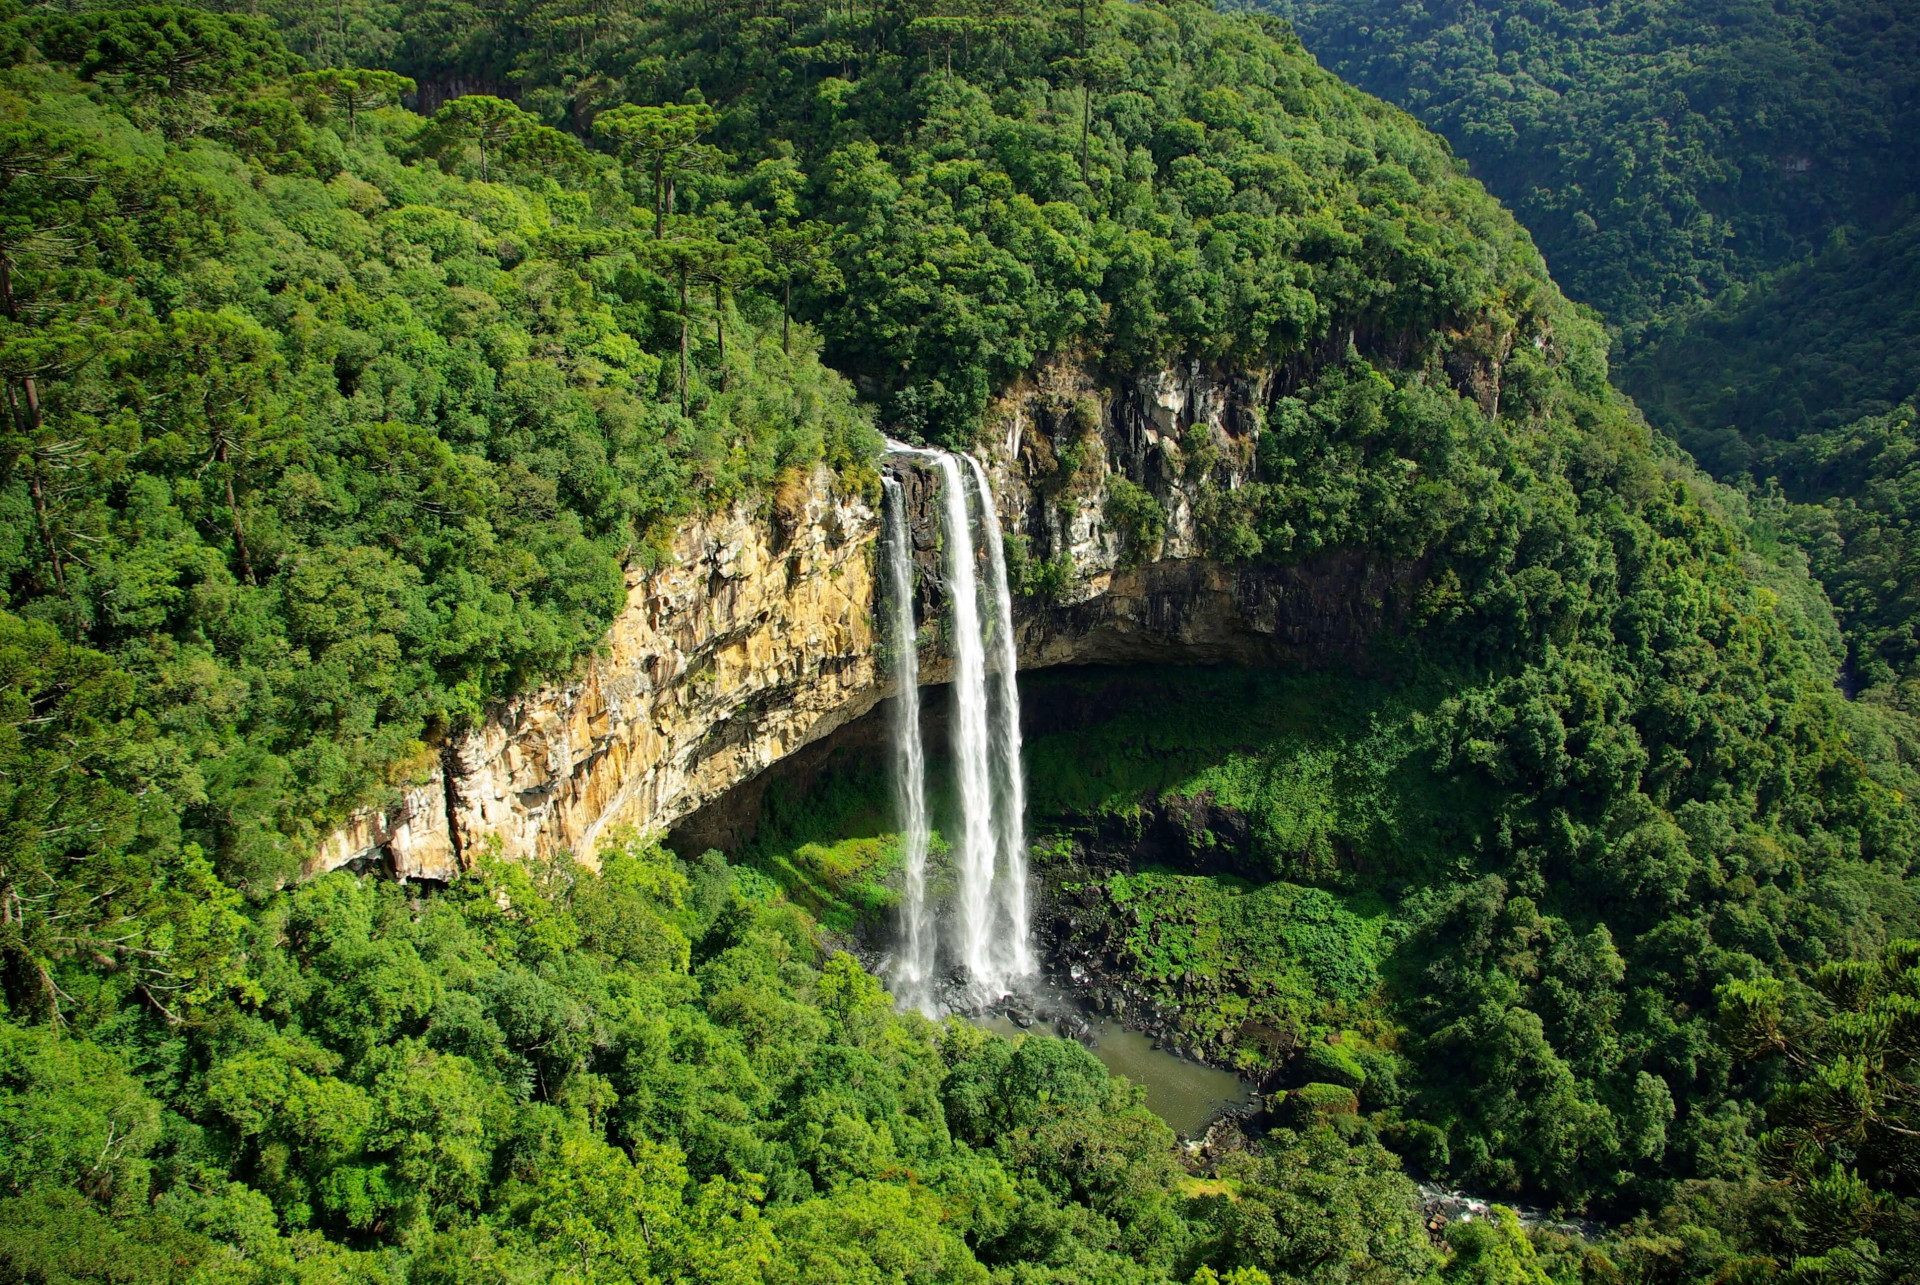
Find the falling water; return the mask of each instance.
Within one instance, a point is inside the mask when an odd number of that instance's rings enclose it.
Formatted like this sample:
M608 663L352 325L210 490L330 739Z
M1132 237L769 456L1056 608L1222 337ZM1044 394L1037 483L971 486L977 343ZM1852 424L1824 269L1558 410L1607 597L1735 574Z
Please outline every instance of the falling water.
M998 700L993 711L993 738L997 761L995 822L998 848L997 911L1003 923L995 943L996 984L1034 972L1028 930L1026 846L1024 836L1025 793L1022 754L1016 644L1012 623L1012 607L1002 535L994 495L984 468L971 455L966 457L978 489L991 576L993 665Z
M895 707L893 735L895 791L901 819L905 889L901 918L902 947L895 966L896 988L902 1002L924 1009L931 1008L935 948L934 929L926 895L926 864L930 837L925 795L925 763L921 732L918 681L917 629L914 616L911 551L903 488L895 479L884 478L889 592L892 600L891 643L899 692Z
M976 571L967 492L956 458L943 452L935 460L942 477L943 526L952 626L949 643L954 659L952 738L961 810L959 854L959 928L963 963L975 985L993 985L992 888L996 854L992 812L993 794L990 767L984 644L980 621Z
M895 452L928 460L939 473L946 586L950 609L948 644L954 663L951 730L960 822L955 852L958 878L954 945L968 977L971 1004L998 997L1034 968L1029 941L1017 666L1004 547L991 487L981 466L968 456L966 474L953 454L890 443ZM923 753L918 734L917 695L906 690L917 678L917 660L903 656L899 673L903 688L895 732L895 762L907 860L902 954L896 966L896 988L904 1002L930 1010L935 947L925 876L927 841ZM902 489L887 478L889 571L896 635L912 629L911 575ZM976 503L989 573L989 620L984 622L973 530ZM989 700L989 644L994 696Z

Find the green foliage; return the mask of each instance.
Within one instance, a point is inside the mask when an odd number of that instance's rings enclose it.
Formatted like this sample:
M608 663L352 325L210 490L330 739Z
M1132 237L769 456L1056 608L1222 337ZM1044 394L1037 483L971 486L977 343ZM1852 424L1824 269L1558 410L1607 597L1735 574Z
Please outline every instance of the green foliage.
M1136 564L1158 556L1165 529L1165 515L1157 499L1144 489L1123 476L1114 476L1107 484L1104 516L1113 529L1120 534L1124 546L1123 563Z
M1038 675L1024 682L1026 703L1059 730L1030 738L1033 809L1053 835L1037 843L1072 921L1070 936L1153 1002L1174 1041L1260 1074L1357 1090L1367 1126L1426 1169L1497 1190L1541 1190L1567 1202L1660 1198L1695 1175L1754 1175L1757 1120L1770 1090L1732 1075L1712 1001L1715 986L1801 976L1908 931L1920 913L1910 878L1909 781L1893 726L1808 684L1770 732L1740 731L1730 704L1689 724L1692 736L1739 738L1718 768L1697 739L1660 807L1647 792L1670 715L1624 703L1640 683L1675 695L1655 671L1560 657L1512 676L1432 673L1397 690L1353 679L1228 671ZM1758 779L1734 785L1762 753L1822 802L1823 816L1769 808ZM1259 879L1101 868L1138 850ZM1297 886L1301 878L1380 890L1385 899ZM1705 797L1677 784L1705 770L1729 786Z
M1757 287L1732 295L1717 308L1672 329L1621 369L1620 380L1654 419L1718 475L1776 476L1796 499L1826 494L1857 495L1862 489L1854 479L1820 469L1798 452L1864 418L1885 415L1920 389L1920 220L1909 217L1879 235L1833 239L1823 253Z
M1767 1107L1769 1129L1759 1140L1764 1161L1795 1190L1798 1217L1790 1233L1793 1252L1808 1258L1853 1250L1899 1217L1893 1193L1911 1193L1920 1161L1913 1145L1920 1104L1920 942L1907 939L1889 942L1877 959L1828 963L1811 978L1814 1004L1792 1013L1783 986L1729 982L1718 991L1720 1015L1734 1050L1747 1060L1784 1062L1784 1082Z
M240 982L241 928L237 894L219 880L200 848L180 840L177 817L154 779L167 773L167 751L150 712L138 707L135 682L105 655L63 642L53 627L0 613L0 818L6 833L0 844L0 950L9 1009L48 1016L135 993L160 1010L209 1002Z
M1843 967L1916 930L1912 741L1898 717L1841 700L1820 596L1775 550L1800 513L1750 515L1658 447L1606 382L1605 334L1554 290L1531 243L1430 135L1321 72L1283 26L1182 3L927 12L921 8L467 5L285 13L309 74L258 20L173 9L6 14L0 86L0 372L11 400L0 459L0 744L5 1270L29 1278L761 1280L1425 1280L1444 1267L1383 1138L1450 1179L1640 1216L1613 1248L1638 1279L1898 1274L1912 1176L1855 1143L1834 1104L1898 1105L1907 1067L1839 1043L1901 1019ZM742 870L615 837L601 873L491 860L432 897L339 874L283 889L322 826L421 778L451 731L583 654L688 512L747 502L822 464L858 485L877 445L855 383L896 433L969 443L992 396L1050 355L1126 372L1176 361L1272 379L1253 471L1227 478L1209 437L1186 433L1168 466L1194 487L1201 546L1386 626L1355 677L1158 672L1115 701L1083 674L1053 692L1099 711L1032 741L1034 804L1087 939L1171 1015L1171 1034L1291 1084L1297 1124L1188 1189L1166 1127L1079 1047L902 1016L850 957L819 958L813 918L853 929L882 912L894 850L871 778L818 805L776 799ZM1624 323L1702 296L1854 215L1846 185L1784 187L1755 223L1720 223L1696 178L1780 141L1726 102L1773 104L1781 59L1748 56L1684 111L1642 95L1650 153L1583 154L1542 201L1609 247L1645 245ZM1501 1224L1450 1249L1459 1276L1529 1280L1566 1263ZM1529 99L1601 139L1577 86L1593 72L1543 37L1497 73L1570 89ZM1831 987L1812 1076L1741 1072L1732 1057L1790 1056L1807 978ZM1164 500L1133 476L1111 483L1108 518L1138 558L1165 533ZM1080 493L1107 470L1091 404L1040 494ZM1866 526L1897 528L1901 419L1852 460L1889 493ZM1674 9L1605 11L1634 58L1671 45ZM1760 1175L1776 1144L1815 1161L1777 1201ZM1217 875L1117 868L1148 840ZM1859 136L1863 183L1909 163L1896 141ZM1787 5L1757 29L1853 31ZM1045 597L1060 563L1022 559L1022 588ZM1897 618L1864 649L1904 664ZM432 120L386 110L413 79Z
M1324 891L1277 882L1251 889L1231 877L1202 878L1151 871L1136 875L1116 874L1101 882L1091 912L1076 917L1082 939L1101 941L1108 956L1175 1017L1183 1045L1207 1050L1252 1070L1263 1070L1273 1055L1265 1040L1272 1032L1327 1020L1338 1013L1368 1011L1381 981L1379 967L1393 940L1394 929L1380 913L1365 917Z
M1171 1132L1077 1043L1032 1037L1013 1043L958 1022L939 1027L905 1014L847 954L817 955L810 921L748 877L728 878L717 899L702 893L712 863L688 866L631 836L611 836L600 876L572 865L508 866L483 856L470 877L434 897L342 871L264 900L247 921L254 998L203 1005L187 1026L132 1005L90 1032L0 1021L0 1270L29 1281L256 1281L299 1280L459 1280L456 1264L489 1280L769 1282L920 1279L984 1282L990 1268L1094 1280L1130 1263L1128 1279L1173 1281L1221 1258L1223 1211L1183 1200ZM1410 1212L1411 1188L1376 1149L1349 1166L1368 1175L1370 1198ZM1354 1203L1302 1192L1308 1204L1363 1237ZM1238 1261L1271 1268L1266 1249L1235 1241ZM1322 1138L1316 1154L1337 1164L1346 1144Z
M1766 490L1757 513L1802 550L1836 606L1846 632L1849 667L1856 681L1907 705L1898 688L1916 673L1916 603L1905 532L1917 502L1906 474L1915 417L1911 401L1920 381L1920 219L1909 219L1884 235L1838 245L1809 263L1675 330L1624 368L1620 377L1656 420L1716 473Z
M1552 1285L1553 1278L1544 1268L1534 1246L1521 1227L1513 1209L1496 1204L1490 1218L1465 1221L1448 1226L1447 1243L1454 1256L1448 1272L1449 1281L1471 1282L1475 1285Z
M872 765L855 766L832 762L815 788L797 791L780 782L768 788L753 835L732 856L770 875L786 895L835 931L884 930L886 917L895 902L901 848L892 827L889 787L883 773ZM945 844L935 837L936 857L944 855Z
M499 99L458 98L427 127L381 106L407 90L405 77L340 69L288 78L289 57L259 20L158 9L93 12L26 24L49 59L2 72L8 178L0 192L0 250L7 268L0 360L13 399L0 454L0 577L15 615L50 623L112 659L136 736L147 862L196 843L230 882L259 895L292 872L329 822L418 778L439 739L506 693L566 670L626 602L625 570L647 570L676 519L700 507L751 501L796 469L864 467L874 440L848 386L818 364L811 344L786 347L764 300L735 293L696 345L690 387L662 377L687 315L640 251L650 227L634 220L614 165ZM191 106L193 130L151 115L149 101ZM434 152L451 174L406 159Z
M1919 26L1906 6L1885 2L1833 7L1794 0L1757 7L1737 0L1652 0L1604 5L1548 0L1485 6L1379 0L1284 0L1264 6L1290 17L1321 61L1362 88L1399 104L1441 133L1533 234L1568 294L1597 308L1628 335L1818 250L1835 229L1872 230L1887 213L1888 198L1915 191L1920 180L1910 146Z
M1306 1128L1298 1133L1280 1130L1267 1154L1234 1156L1221 1166L1220 1174L1234 1184L1233 1196L1218 1201L1219 1253L1228 1264L1266 1271L1274 1282L1347 1281L1425 1278L1439 1264L1392 1158L1376 1144L1349 1147L1329 1128Z
M1486 7L1289 0L1265 6L1288 15L1326 64L1441 131L1491 189L1514 207L1570 294L1601 309L1629 358L1616 373L1654 421L1719 476L1763 489L1776 483L1789 508L1764 516L1784 542L1800 546L1841 613L1853 681L1897 703L1913 668L1911 578L1904 568L1902 529L1913 509L1897 478L1906 453L1895 423L1920 384L1920 317L1915 314L1920 226L1910 208L1920 183L1909 146L1920 26L1899 6L1650 2L1596 7L1539 0Z
M872 384L895 431L955 443L970 441L992 394L1047 354L1085 346L1120 368L1178 353L1246 365L1274 366L1356 331L1363 345L1427 346L1504 299L1536 261L1511 227L1428 137L1322 74L1282 28L1217 17L1201 5L1090 5L1085 15L1024 2L974 14L918 4L847 10L793 6L739 31L731 18L693 6L620 4L603 13L561 16L532 0L481 10L443 5L356 9L340 40L288 5L282 20L300 48L331 63L388 64L421 82L516 86L529 113L550 125L590 131L629 163L656 231L670 227L677 201L691 214L749 206L807 234L778 254L782 291L822 327L835 366Z

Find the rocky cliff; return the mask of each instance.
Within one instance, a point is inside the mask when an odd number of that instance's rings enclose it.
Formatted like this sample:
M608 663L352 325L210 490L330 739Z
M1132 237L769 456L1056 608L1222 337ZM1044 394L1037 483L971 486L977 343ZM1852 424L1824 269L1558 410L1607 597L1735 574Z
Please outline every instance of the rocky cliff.
M742 507L682 527L665 567L629 573L627 605L577 679L530 692L503 705L480 729L446 746L432 779L406 792L392 809L360 814L331 836L311 864L317 870L383 855L400 877L447 879L483 844L514 858L570 851L589 862L607 827L629 822L648 829L667 824L869 708L884 694L876 669L872 630L874 509L865 496L849 492L822 468L779 521Z
M484 844L512 857L570 852L587 861L610 826L663 830L873 708L889 691L876 657L873 617L879 515L872 501L821 468L775 517L744 507L687 524L662 569L629 573L627 606L576 680L525 694L499 708L482 728L444 747L440 769L387 809L361 813L326 840L310 869L383 858L400 877L448 879ZM997 405L978 453L992 475L1014 574L1026 591L1017 608L1021 666L1130 662L1365 665L1371 638L1403 617L1420 570L1346 554L1294 566L1228 565L1208 555L1202 516L1214 497L1249 480L1271 383L1265 378L1163 369L1110 387L1076 364L1060 361L1008 392ZM945 682L948 664L939 633L943 595L933 474L893 460L908 497L918 570L923 682Z

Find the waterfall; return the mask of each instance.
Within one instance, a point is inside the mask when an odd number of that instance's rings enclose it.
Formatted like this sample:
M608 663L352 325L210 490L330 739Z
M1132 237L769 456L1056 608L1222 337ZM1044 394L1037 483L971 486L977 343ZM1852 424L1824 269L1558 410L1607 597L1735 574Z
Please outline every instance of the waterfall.
M1017 663L1004 545L992 490L983 468L971 458L889 442L892 451L930 461L940 479L941 527L950 615L946 641L953 660L951 739L960 831L950 844L958 871L953 943L969 982L968 1004L996 999L1034 968L1029 939ZM894 970L900 1000L933 1012L929 983L935 973L933 918L927 903L924 755L919 739L917 691L909 697L905 688L917 679L917 658L899 661L903 695L896 715L894 763L907 862L902 914L903 948ZM889 575L896 635L912 629L911 574L902 488L887 478ZM984 605L973 529L977 508L988 573Z
M925 795L925 760L920 721L917 639L912 582L912 552L903 487L893 478L883 478L886 513L888 588L892 602L891 645L899 694L895 705L893 735L895 791L902 830L904 881L901 921L902 944L895 968L896 987L903 1002L924 1009L931 1008L935 963L934 927L926 896L926 866L930 837Z
M996 785L999 792L995 812L1000 878L996 879L998 912L1005 924L996 941L998 979L1018 978L1033 972L1028 924L1026 848L1024 834L1025 795L1017 675L1017 647L1013 632L1011 595L996 502L985 469L971 456L967 456L978 490L984 517L983 532L988 550L992 589L994 670L997 700L994 710L993 737L997 761Z
M996 862L984 651L968 495L957 459L942 452L935 461L942 478L943 526L952 627L948 641L954 662L951 733L960 806L959 867L959 929L962 960L974 985L993 985L992 886Z

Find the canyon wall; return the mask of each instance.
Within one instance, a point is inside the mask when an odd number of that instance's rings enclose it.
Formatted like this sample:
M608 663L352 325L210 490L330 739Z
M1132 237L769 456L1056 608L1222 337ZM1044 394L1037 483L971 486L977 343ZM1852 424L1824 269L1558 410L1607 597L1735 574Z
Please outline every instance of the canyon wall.
M449 879L484 846L516 858L569 852L588 862L611 826L662 831L870 710L889 693L874 642L876 499L820 468L773 513L744 506L686 524L662 568L629 572L627 606L577 677L509 700L478 729L444 747L440 768L385 808L359 813L326 840L308 871L380 859L402 878ZM1054 362L998 401L977 454L989 468L1014 562L1033 592L1016 605L1021 666L1129 662L1366 665L1371 639L1403 618L1421 569L1346 553L1292 566L1227 565L1206 556L1201 515L1210 498L1250 480L1270 384L1265 378L1163 369L1108 387L1073 362ZM922 682L948 679L934 474L901 461L887 462L904 484L917 559ZM1151 495L1165 529L1150 541L1112 521L1114 494Z
M665 825L866 710L885 694L876 670L872 628L874 509L864 494L848 493L824 467L809 479L803 498L778 521L744 506L684 525L663 568L629 573L627 605L576 680L530 692L504 704L479 729L444 748L440 769L387 810L360 813L328 839L309 867L311 871L381 857L403 878L449 879L484 844L514 858L570 852L589 862L607 828L628 822L650 830Z

